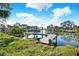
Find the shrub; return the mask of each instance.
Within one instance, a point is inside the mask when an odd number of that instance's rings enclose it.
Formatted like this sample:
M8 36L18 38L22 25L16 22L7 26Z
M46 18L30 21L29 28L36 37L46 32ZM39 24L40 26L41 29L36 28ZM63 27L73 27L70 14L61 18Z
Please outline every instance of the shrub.
M76 48L77 56L79 56L79 48Z
M5 56L6 54L6 52L4 51L0 51L0 56Z

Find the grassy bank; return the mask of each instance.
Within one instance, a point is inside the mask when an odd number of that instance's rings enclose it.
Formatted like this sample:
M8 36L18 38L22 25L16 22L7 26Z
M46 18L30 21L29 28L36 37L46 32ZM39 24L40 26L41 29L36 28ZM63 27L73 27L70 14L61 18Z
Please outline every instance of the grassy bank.
M0 34L0 56L74 56L72 55L76 56L79 55L79 48L77 48L70 46L57 46L55 49L54 46L50 46L39 43L38 44L36 40L27 40L26 38L26 40L12 36L5 34Z

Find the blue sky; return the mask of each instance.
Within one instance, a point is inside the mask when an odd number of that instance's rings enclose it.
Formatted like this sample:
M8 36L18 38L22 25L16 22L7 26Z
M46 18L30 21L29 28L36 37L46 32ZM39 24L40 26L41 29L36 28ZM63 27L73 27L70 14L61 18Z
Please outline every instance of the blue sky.
M21 23L22 24L34 25L46 27L46 26L51 24L56 25L60 25L61 22L68 20L73 21L78 25L79 25L78 22L79 24L79 7L78 9L79 5L78 3L12 3L11 6L13 9L11 11L11 15L8 21L6 22L11 25L17 22Z

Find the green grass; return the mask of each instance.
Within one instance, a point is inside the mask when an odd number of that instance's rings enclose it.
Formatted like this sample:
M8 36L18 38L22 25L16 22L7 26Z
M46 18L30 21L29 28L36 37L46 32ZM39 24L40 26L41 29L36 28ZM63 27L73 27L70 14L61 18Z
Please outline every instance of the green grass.
M74 47L70 46L58 46L54 51L55 56L56 55L69 56L76 56L77 54L76 49Z
M38 44L36 40L27 40L26 38L26 40L12 36L5 34L0 34L0 56L75 56L79 55L79 48L77 48L70 46L57 46L55 49L54 46L50 46L39 43Z

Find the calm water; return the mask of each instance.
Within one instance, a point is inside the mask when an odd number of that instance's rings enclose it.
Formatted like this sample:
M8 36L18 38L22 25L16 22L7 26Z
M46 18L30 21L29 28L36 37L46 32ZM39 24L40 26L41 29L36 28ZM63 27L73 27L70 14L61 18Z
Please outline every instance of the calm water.
M74 46L78 46L79 48L79 42L76 42L76 38L77 39L74 34L68 34L66 35L58 35L57 38L57 46L69 45Z
M65 33L64 35L57 35L57 46L65 46L66 45L76 46L79 47L79 42L76 42L76 40L77 39L76 36L74 35L74 33ZM49 43L49 40L50 38L47 37L44 37L43 39L40 39L40 41L43 41L43 43ZM29 35L29 38L34 38L34 35ZM43 37L41 35L36 36L39 38ZM52 38L51 39L52 39Z

